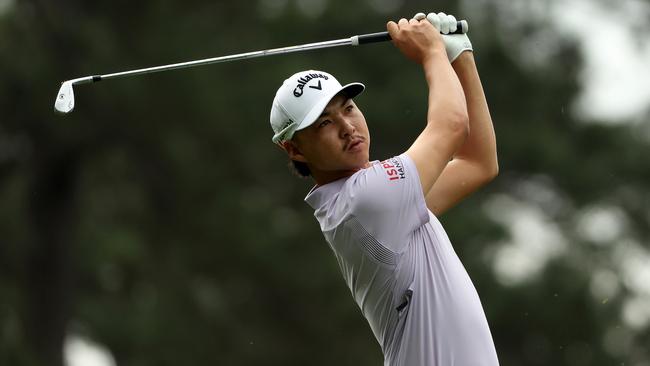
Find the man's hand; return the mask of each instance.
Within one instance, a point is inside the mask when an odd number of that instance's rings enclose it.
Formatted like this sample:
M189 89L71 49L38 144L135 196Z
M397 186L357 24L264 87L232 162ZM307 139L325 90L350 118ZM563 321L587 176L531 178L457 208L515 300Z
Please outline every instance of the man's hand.
M425 19L427 19L437 30L438 28L443 35L442 36L450 63L456 60L461 53L465 51L473 51L472 45L466 33L460 34L447 34L456 31L457 25L457 19L452 15L448 15L442 12L439 13L430 13L426 15L423 13L418 13L412 18L419 21Z
M410 59L424 66L436 53L446 53L443 40L437 28L430 22L412 19L410 21L403 18L397 23L390 21L387 25L387 29L396 47L405 55Z

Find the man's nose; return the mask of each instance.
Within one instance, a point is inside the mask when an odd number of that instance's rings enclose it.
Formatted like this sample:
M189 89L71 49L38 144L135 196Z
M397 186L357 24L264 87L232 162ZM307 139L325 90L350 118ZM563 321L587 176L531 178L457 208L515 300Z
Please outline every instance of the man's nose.
M345 138L346 137L353 134L356 132L356 128L352 121L346 118L341 118L340 122L341 128L341 137Z

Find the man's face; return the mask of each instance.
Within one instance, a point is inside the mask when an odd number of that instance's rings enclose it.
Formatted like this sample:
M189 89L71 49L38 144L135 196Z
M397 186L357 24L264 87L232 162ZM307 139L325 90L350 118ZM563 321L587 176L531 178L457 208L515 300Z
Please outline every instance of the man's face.
M313 173L319 173L353 172L365 167L369 160L369 152L370 138L368 128L363 114L357 107L353 100L339 94L330 101L319 118L308 128L295 132L292 143L296 149L287 149L291 158L308 164Z

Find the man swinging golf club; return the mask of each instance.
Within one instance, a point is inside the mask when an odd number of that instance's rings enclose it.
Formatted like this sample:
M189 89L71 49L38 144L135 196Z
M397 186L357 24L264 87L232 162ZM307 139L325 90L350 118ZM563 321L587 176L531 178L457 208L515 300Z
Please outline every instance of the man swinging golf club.
M352 99L364 90L364 84L354 83L343 86L329 73L312 70L300 72L288 78L278 90L273 102L270 119L275 134L272 140L284 149L300 174L312 177L316 184L305 199L314 210L322 231L337 259L344 278L381 347L386 366L498 366L497 356L486 318L476 291L437 217L496 176L498 170L495 138L491 118L473 58L471 43L465 34L445 35L455 30L456 18L442 13L425 15L419 12L412 20L401 19L398 23L388 22L387 27L394 44L405 56L421 65L429 88L427 121L421 133L406 152L379 162L369 160L370 135L363 114Z

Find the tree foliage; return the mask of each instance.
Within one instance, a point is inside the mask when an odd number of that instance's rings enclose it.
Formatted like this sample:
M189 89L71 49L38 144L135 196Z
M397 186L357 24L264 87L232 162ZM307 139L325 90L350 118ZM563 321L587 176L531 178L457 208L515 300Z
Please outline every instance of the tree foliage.
M430 7L423 2L401 3L387 14L379 10L389 2L372 0L358 2L261 0L252 2L59 1L15 0L0 11L0 225L0 365L61 365L65 335L77 334L106 345L120 365L218 364L223 365L341 364L374 366L382 363L379 347L349 294L308 206L302 201L311 182L290 176L285 157L272 143L268 115L275 90L292 72L309 68L331 71L343 82L360 80L368 89L357 99L369 122L373 138L371 154L376 160L403 152L422 127L426 110L426 86L419 69L388 44L325 50L190 69L75 87L77 107L71 115L57 116L51 110L59 82L74 77L337 38L383 30L385 22ZM577 120L568 110L580 89L578 75L582 59L574 43L565 40L543 68L521 64L489 22L497 16L488 12L481 24L473 25L475 54L493 116L499 145L500 177L442 219L481 296L502 365L540 365L639 364L649 361L650 328L634 327L623 320L630 299L641 296L619 260L627 247L646 253L650 248L650 170L643 167L650 145L638 126L606 127ZM519 206L540 212L567 242L561 254L550 258L536 275L519 283L504 283L494 269L497 253L516 238L503 210ZM581 219L600 206L616 210L624 223L623 230L601 241L581 232ZM616 287L613 298L596 298L593 289L602 273L613 273ZM533 24L522 33L539 31L545 24ZM455 1L436 5L456 12ZM517 39L525 52L526 38Z

